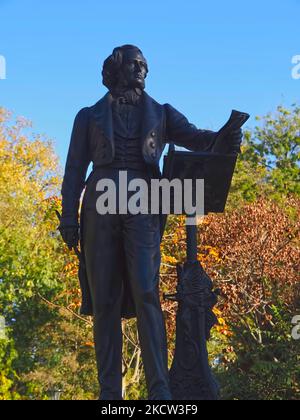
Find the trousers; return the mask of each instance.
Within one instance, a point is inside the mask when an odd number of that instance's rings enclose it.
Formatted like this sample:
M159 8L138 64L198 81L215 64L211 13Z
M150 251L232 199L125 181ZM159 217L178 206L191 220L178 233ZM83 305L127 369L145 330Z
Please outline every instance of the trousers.
M94 331L95 347L98 370L98 376L101 392L100 399L122 399L122 343L121 308L124 290L124 277L129 283L136 311L138 331L149 399L171 399L169 384L167 344L165 324L159 297L160 239L160 226L159 215L143 214L111 214L99 215L96 210L96 202L97 198L96 187L97 180L107 177L118 184L118 169L103 169L93 176L87 188L85 199L83 238L87 274L92 297L94 312ZM128 170L128 182L135 177L146 175Z

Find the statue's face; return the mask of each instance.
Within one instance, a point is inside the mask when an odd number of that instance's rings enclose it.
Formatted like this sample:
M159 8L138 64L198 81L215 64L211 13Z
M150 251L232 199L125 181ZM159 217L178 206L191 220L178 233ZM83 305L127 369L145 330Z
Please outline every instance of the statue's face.
M145 59L142 54L135 50L127 50L123 58L123 63L121 69L122 84L131 88L136 88L145 89L145 80L147 73L147 64Z

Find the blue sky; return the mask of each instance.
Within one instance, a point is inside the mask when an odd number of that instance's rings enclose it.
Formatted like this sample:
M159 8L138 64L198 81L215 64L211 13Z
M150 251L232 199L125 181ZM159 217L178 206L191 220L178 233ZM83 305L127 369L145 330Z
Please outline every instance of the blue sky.
M0 0L0 55L5 56L7 79L0 81L0 105L34 121L34 131L44 133L55 141L55 147L64 165L74 116L80 108L94 103L107 92L100 81L102 63L115 46L130 43L138 45L143 51L149 63L150 72L147 81L147 92L161 103L169 102L183 113L200 128L218 129L227 119L232 108L249 112L252 116L248 126L255 125L254 116L261 115L273 110L280 104L290 105L299 101L300 81L291 77L293 55L300 55L300 0L254 0L246 2L234 0L203 1L199 0L123 1L81 0Z

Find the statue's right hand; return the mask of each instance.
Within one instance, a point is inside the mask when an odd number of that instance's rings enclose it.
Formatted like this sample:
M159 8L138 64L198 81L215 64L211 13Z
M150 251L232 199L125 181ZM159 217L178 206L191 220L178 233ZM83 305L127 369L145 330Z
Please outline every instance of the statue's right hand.
M60 225L58 229L60 232L63 240L70 250L77 247L79 242L79 227L77 226L66 226Z

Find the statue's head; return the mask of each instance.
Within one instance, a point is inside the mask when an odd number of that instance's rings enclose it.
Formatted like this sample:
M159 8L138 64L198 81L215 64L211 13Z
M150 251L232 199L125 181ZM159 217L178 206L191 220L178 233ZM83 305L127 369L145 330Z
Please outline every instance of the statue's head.
M103 79L103 84L111 91L117 90L119 88L136 88L145 89L145 78L147 77L148 69L147 63L140 49L132 45L123 45L125 46L118 47L114 49L112 54L105 60L102 73Z

